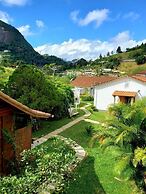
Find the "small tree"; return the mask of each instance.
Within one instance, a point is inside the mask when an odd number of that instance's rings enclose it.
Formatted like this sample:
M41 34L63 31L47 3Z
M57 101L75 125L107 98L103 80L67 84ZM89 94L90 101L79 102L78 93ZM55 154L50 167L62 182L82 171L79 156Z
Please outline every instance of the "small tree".
M115 168L118 173L119 176L123 175L126 179L131 177L132 176L138 178L136 175L137 172L141 172L143 169L141 163L137 166L131 162L134 160L134 154L138 147L141 148L145 148L146 146L146 117L145 113L146 109L146 99L144 99L133 103L135 104L127 106L129 105L119 103L119 104L113 106L109 108L110 113L113 117L108 123L107 127L102 128L98 130L96 136L92 139L98 138L100 143L104 147L115 146L119 151L118 159L117 159L116 163ZM141 178L140 181L142 181Z
M135 60L138 65L143 64L146 62L146 57L143 55L139 55L141 56L137 56L135 59Z
M110 52L107 52L107 57L110 56Z
M103 58L101 54L100 53L99 58L101 60Z
M116 51L118 53L122 53L121 47L119 45Z

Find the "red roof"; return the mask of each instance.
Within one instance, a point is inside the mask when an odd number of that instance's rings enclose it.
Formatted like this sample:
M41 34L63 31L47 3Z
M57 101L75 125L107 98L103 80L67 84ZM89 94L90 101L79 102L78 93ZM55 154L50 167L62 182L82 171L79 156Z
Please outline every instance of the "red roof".
M140 74L145 75L146 74L146 70L144 70L138 73L136 74Z
M114 77L106 76L98 76L100 77L96 76L91 76L83 75L78 77L70 83L72 84L71 85L75 87L90 87L101 84L109 82L114 80L118 78Z
M145 76L133 75L135 76L130 76L133 78L140 81L145 82L146 82L146 77Z
M132 97L134 97L138 94L136 92L126 91L116 91L111 95L116 96Z

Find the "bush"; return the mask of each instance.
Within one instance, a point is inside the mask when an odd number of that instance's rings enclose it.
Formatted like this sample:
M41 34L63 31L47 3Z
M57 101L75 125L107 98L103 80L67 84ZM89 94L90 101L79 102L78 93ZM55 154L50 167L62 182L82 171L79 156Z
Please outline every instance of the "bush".
M81 101L93 101L94 99L94 97L90 95L82 95L81 99L83 100Z
M141 56L137 56L135 59L137 64L139 65L140 64L144 64L146 61L146 57L143 55L139 55Z
M68 178L71 172L69 169L70 169L71 164L75 164L76 163L76 159L74 151L64 144L60 139L54 138L51 143L48 146L47 142L39 147L32 150L29 150L22 153L22 159L20 163L20 173L13 176L11 176L0 178L0 188L1 194L7 194L12 193L10 194L33 193L39 193L43 191L44 190L50 192L50 188L47 188L49 184L54 185L55 183L55 185L58 190L63 188L64 187L64 183L68 181ZM47 141L50 142L51 140Z
M87 126L85 127L86 131L89 136L92 136L94 128L92 125Z
M92 104L91 108L93 111L98 112L99 110L93 105Z

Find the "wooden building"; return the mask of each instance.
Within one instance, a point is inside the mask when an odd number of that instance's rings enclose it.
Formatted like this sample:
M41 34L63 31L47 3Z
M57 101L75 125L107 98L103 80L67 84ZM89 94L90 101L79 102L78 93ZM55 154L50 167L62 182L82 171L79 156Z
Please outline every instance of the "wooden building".
M31 109L7 95L0 91L0 174L4 174L8 172L9 172L10 169L8 169L9 163L11 161L15 158L19 158L20 154L23 150L26 150L31 148L32 135L32 127L30 123L31 118L47 118L51 117L51 114L42 112L40 111Z

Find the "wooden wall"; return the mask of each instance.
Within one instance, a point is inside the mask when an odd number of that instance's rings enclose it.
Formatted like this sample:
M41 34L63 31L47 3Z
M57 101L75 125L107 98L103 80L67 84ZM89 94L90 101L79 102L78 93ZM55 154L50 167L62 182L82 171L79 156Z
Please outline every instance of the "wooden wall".
M15 131L15 135L16 151L16 155L18 159L20 155L20 154L23 150L27 150L31 148L32 134L32 130L30 126L28 126L23 128L22 128Z
M20 153L24 150L30 149L31 147L32 133L31 126L28 126L20 129L14 130L15 128L15 124L13 120L13 118L14 110L13 110L9 108L0 108L0 174L6 174L10 172L12 170L8 168L9 164L9 162L13 160L15 157L16 156L19 160ZM11 143L6 139L3 130L6 129L9 133L11 136L13 140L13 144ZM14 143L16 147L16 149L14 149L14 148Z

